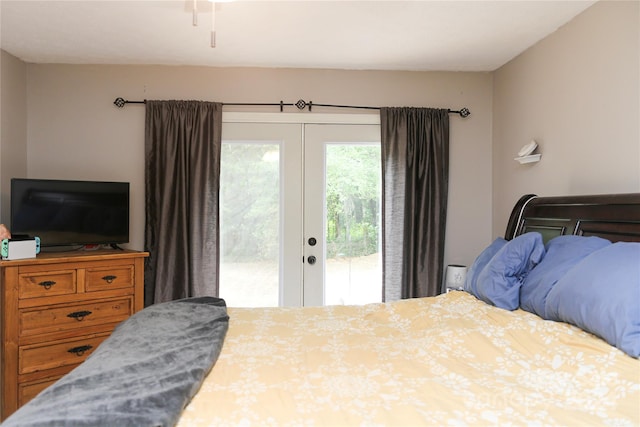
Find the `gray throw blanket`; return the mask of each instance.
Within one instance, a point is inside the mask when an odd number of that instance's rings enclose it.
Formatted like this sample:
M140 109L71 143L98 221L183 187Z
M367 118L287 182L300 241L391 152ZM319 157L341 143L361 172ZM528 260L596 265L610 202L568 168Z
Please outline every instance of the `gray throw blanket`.
M145 308L120 324L108 338L80 365L40 394L4 421L2 427L23 426L171 426L176 424L183 409L198 390L203 380L219 356L228 327L229 321L224 300L211 297L187 299L159 304Z

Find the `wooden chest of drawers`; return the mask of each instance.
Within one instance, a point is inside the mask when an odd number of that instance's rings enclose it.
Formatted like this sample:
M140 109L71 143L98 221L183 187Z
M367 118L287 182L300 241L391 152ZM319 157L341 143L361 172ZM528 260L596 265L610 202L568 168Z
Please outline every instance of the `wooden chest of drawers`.
M109 250L90 252L41 253L34 259L0 261L0 280L1 356L0 375L1 419L5 418L37 394L83 361L111 332L116 325L144 307L143 263L146 252Z

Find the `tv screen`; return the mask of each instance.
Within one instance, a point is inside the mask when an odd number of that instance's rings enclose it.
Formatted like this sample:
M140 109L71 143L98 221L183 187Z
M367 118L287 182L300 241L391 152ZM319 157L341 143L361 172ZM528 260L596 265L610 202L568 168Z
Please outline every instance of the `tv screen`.
M40 237L41 246L55 246L105 244L115 245L129 242L129 182L76 181L14 178L11 182L11 232L13 236Z

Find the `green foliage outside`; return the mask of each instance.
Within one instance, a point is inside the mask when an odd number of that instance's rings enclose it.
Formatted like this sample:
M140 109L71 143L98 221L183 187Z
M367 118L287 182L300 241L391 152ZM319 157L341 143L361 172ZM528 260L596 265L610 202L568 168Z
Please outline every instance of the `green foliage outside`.
M327 146L326 155L326 172L327 252L327 258L342 257L356 257L369 255L378 252L380 176L381 170L379 145L344 145L336 144Z
M279 252L279 198L280 182L277 144L227 143L222 146L221 186L222 244L222 255L227 262L237 262L277 260ZM328 144L326 154L326 167L327 257L355 257L369 255L378 252L380 175L380 150L378 145L350 145Z
M222 145L221 190L221 214L224 225L221 229L222 249L221 254L227 262L277 260L279 255L279 221L280 217L279 202L279 193L280 181L278 155L279 146L275 144L227 143Z

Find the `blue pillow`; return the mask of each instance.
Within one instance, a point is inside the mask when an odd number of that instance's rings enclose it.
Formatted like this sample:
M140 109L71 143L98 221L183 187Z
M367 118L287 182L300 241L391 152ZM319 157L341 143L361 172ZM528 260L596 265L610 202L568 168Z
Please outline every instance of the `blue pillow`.
M509 310L517 309L520 304L519 291L524 279L531 269L541 261L545 253L544 245L541 234L536 232L529 232L521 235L508 242L500 249L478 275L476 297L488 303Z
M545 309L549 319L570 323L598 336L633 357L640 357L640 243L617 242L592 253L574 266L560 279L548 294Z
M546 246L546 254L540 263L527 276L520 289L520 307L525 310L536 314L546 319L545 304L548 293L560 278L573 266L583 258L595 251L611 244L609 240L594 236L588 237L572 235L565 235L551 239Z
M477 280L478 276L482 270L499 250L508 242L504 238L498 237L486 248L482 251L468 270L464 286L464 290L474 295L477 295Z

